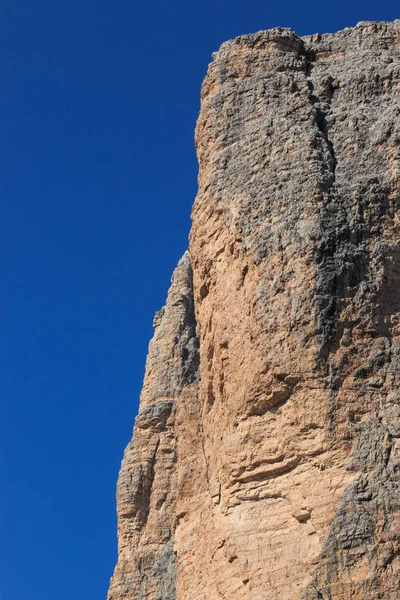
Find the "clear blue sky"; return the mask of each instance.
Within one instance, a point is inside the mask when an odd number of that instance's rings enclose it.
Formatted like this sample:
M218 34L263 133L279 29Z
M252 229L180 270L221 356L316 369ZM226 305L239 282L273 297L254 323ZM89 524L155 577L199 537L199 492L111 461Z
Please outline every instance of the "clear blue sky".
M334 31L364 20L390 20L400 17L396 0L319 2L234 0L193 2L182 0L136 2L131 0L3 0L0 9L0 102L1 286L1 513L0 600L104 600L116 557L115 485L123 449L129 439L137 407L153 313L163 304L172 270L186 247L191 205L196 192L197 165L192 139L199 103L199 89L211 55L223 41L236 35L280 25L293 27L299 34Z

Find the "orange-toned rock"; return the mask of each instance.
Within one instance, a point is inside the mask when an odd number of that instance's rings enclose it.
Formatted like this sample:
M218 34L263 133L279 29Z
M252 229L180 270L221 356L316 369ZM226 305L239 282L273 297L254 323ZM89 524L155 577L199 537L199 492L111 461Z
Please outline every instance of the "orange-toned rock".
M199 166L199 190L193 210L189 252L178 266L164 311L150 347L145 380L134 436L124 456L118 487L119 557L108 600L329 600L399 600L400 588L400 22L364 23L340 33L302 38L285 28L240 37L224 44L214 56L202 88L202 105L196 131Z

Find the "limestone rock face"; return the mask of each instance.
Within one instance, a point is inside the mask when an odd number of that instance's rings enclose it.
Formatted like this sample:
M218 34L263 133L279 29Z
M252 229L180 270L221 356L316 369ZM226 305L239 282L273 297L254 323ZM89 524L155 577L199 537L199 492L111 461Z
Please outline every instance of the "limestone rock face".
M176 560L174 550L174 535L176 519L176 501L178 485L177 452L177 415L189 401L189 410L198 410L197 399L199 372L199 359L193 301L192 272L188 252L182 258L174 273L166 305L154 318L155 334L150 344L146 367L146 373L140 401L140 409L135 423L134 436L126 449L122 463L117 487L119 556L109 593L110 600L123 598L172 600L176 599Z
M176 269L165 308L157 314L134 436L125 453L118 482L119 556L108 600L399 600L400 592L400 22L389 23L364 23L337 33L300 38L288 28L263 31L226 42L214 56L202 88L202 104L195 135L199 162L199 189L193 210L189 250Z

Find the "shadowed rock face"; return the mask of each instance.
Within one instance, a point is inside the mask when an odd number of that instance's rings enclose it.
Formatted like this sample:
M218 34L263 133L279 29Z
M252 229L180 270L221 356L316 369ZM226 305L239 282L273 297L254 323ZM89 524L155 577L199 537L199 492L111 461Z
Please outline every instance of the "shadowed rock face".
M165 308L157 314L134 436L125 453L118 484L119 558L110 588L109 600L377 600L399 600L400 588L400 22L364 23L337 33L300 38L289 29L273 29L227 41L214 56L202 87L202 104L195 135L199 162L199 189L193 210L189 250L176 269Z

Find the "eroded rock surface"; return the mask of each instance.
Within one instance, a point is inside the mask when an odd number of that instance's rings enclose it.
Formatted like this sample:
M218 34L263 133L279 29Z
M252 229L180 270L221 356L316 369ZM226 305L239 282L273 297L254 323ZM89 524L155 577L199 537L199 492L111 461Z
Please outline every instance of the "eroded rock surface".
M145 381L133 439L126 451L118 483L119 557L108 600L348 600L399 600L400 588L400 22L364 23L337 33L300 38L288 28L263 31L226 42L214 56L203 85L196 140L200 171L189 250L176 269L165 309L156 318L155 336L150 345Z
M185 404L187 396L196 406L199 372L198 344L194 314L192 279L192 272L188 252L182 258L173 275L166 305L154 318L155 333L149 347L139 413L136 419L133 438L126 448L117 485L118 539L118 561L109 591L109 600L126 599L139 599L176 600L176 561L173 544L176 521L176 501L178 481L176 417L178 403Z

